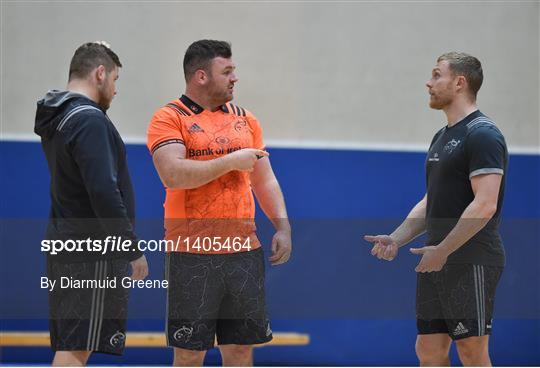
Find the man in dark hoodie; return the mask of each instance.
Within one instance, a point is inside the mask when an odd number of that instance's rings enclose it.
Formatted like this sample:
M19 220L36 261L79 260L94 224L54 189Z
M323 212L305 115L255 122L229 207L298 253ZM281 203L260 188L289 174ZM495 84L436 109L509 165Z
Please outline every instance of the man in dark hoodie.
M124 143L106 113L116 93L115 84L121 64L117 55L103 42L84 43L76 50L70 65L67 91L51 90L37 105L35 131L41 138L51 177L51 207L46 239L80 244L75 251L51 251L50 246L41 250L47 252L47 270L50 287L49 298L51 346L55 354L53 365L85 365L92 351L121 355L124 347L128 292L118 281L114 288L110 281L129 276L129 263L132 268L131 279L142 280L148 275L148 267L145 257L136 247L136 236L133 229L135 207L133 190L127 164ZM130 240L131 247L111 250L113 237L121 241ZM84 286L80 288L71 284L64 288L61 281L80 280ZM108 249L103 246L108 236L109 240Z

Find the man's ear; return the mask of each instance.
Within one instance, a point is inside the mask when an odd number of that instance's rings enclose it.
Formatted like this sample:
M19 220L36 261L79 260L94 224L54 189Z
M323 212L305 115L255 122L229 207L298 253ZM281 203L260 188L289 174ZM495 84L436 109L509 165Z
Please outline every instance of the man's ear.
M467 89L468 87L468 83L465 77L466 76L459 75L461 76L457 76L456 87L459 91L462 91Z
M99 65L94 71L94 76L98 84L102 84L105 80L107 75L105 66L101 65Z
M209 79L207 73L202 69L198 69L194 74L192 78L197 84L202 85L206 84L206 83L208 80Z

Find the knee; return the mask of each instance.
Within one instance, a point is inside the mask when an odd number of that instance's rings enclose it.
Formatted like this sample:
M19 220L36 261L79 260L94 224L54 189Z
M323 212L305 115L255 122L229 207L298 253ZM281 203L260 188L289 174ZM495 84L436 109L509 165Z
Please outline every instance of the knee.
M254 348L250 345L237 345L231 344L229 345L225 345L219 346L222 356L222 360L223 366L253 366L252 349Z
M441 363L447 359L448 355L448 349L449 347L443 344L429 344L419 339L416 343L415 348L417 356L422 366L437 365L441 365Z
M246 358L251 356L253 347L251 346L253 345L234 345L230 344L232 345L226 345L220 346L220 350L226 355L239 358L246 357Z
M456 345L459 357L461 361L464 366L483 366L487 364L489 365L489 356L488 351L487 344L478 343L475 341L470 341L466 340L462 340L456 341Z
M91 354L91 351L56 351L52 364L52 366L85 366Z
M179 348L174 348L174 366L200 366L203 364L206 351L199 351L183 349Z

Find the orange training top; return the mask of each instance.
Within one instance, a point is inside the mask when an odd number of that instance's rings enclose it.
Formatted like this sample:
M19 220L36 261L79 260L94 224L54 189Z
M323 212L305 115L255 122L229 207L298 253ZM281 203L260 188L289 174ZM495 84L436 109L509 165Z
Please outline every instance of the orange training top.
M255 204L251 189L250 172L232 171L202 186L192 189L176 189L166 188L166 197L164 202L166 239L174 241L173 251L196 253L226 253L239 251L239 243L245 245L240 251L252 250L261 246L255 235ZM215 112L204 109L183 94L180 99L174 100L157 110L152 118L147 131L147 146L152 154L161 147L173 143L183 144L186 149L186 159L203 161L213 159L244 148L264 149L261 126L258 121L249 111L228 102ZM250 247L245 247L247 241ZM233 237L235 241L233 250ZM220 237L216 242L215 237Z

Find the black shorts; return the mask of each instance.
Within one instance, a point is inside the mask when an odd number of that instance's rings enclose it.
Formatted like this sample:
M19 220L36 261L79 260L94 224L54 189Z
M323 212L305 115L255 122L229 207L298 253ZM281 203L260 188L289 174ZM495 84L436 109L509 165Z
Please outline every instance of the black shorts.
M124 349L128 299L129 290L122 287L121 279L129 275L129 262L125 260L104 260L99 261L80 263L66 263L48 262L48 279L56 281L54 289L49 292L49 320L51 343L52 351L90 351L117 355L121 355ZM77 280L86 280L78 284Z
M272 333L266 311L265 294L265 278L264 259L262 247L253 251L230 254L197 254L174 252L167 254L165 269L169 286L167 292L167 310L166 333L168 346L203 351L213 348L216 337L219 345L230 344L247 345L264 343L272 340Z
M418 334L425 334L446 333L454 340L475 336L491 335L493 311L496 288L502 272L503 267L466 264L450 264L444 266L440 272L418 273L417 280L416 310Z

